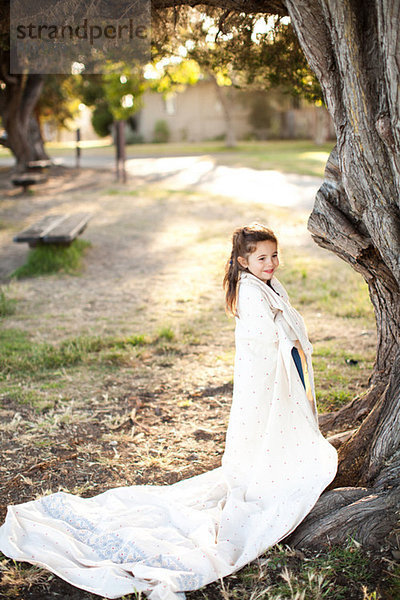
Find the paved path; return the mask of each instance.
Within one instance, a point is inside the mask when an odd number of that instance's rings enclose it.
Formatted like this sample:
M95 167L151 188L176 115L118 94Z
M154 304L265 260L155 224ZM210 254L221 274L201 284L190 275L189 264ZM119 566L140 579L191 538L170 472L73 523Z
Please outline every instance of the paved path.
M189 156L182 157L148 158L128 159L126 166L129 177L134 177L141 181L159 184L165 188L179 190L186 189L250 201L266 202L273 205L295 207L311 211L316 193L322 181L315 177L281 173L277 171L267 170L258 170L245 167L233 167L218 165L212 156Z
M320 178L283 173L276 171L218 165L218 156L206 155L197 156L151 157L128 158L126 165L128 176L133 185L149 183L158 184L164 188L178 190L186 189L244 200L261 202L311 211L316 193L321 183ZM80 163L83 168L108 169L113 170L115 167L113 155L102 155L85 150ZM75 158L71 155L56 160L66 166L75 167ZM13 158L0 158L0 166L13 166Z

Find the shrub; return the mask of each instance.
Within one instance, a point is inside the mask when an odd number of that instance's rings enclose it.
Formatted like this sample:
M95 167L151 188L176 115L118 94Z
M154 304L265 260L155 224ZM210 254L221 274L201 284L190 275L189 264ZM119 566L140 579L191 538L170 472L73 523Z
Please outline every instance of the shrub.
M104 137L110 134L111 132L113 121L113 116L109 109L108 105L105 101L100 101L96 106L93 111L92 116L92 125L95 131L100 137Z
M170 138L170 131L167 122L161 119L156 121L154 128L154 134L153 141L156 143L167 143Z

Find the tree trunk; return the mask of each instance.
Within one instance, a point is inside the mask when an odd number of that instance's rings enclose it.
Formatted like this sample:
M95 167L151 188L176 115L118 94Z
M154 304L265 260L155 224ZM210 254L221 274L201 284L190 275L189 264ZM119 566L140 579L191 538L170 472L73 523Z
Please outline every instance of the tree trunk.
M226 90L221 86L219 86L216 78L213 72L209 72L209 75L214 84L218 98L222 107L223 112L225 121L225 142L227 147L235 147L237 143L232 120L231 109L231 105L228 98L227 99Z
M370 297L375 310L377 330L377 353L368 393L338 413L320 421L325 431L337 425L350 425L367 415L354 435L339 450L339 469L331 491L322 496L316 507L291 538L293 543L315 546L327 541L340 542L350 535L371 546L380 547L398 522L400 499L399 477L400 465L400 433L395 424L400 412L400 164L399 160L400 136L399 70L396 63L399 34L400 3L395 0L378 0L365 3L355 0L340 2L333 0L286 0L286 5L303 49L322 86L329 111L335 122L337 144L328 161L323 184L318 192L308 226L316 243L337 254L363 276L368 285Z
M35 160L48 159L44 146L38 122L34 110L42 90L44 79L42 75L9 75L9 58L8 53L3 53L0 69L0 78L6 86L1 90L0 101L0 110L4 127L8 137L2 144L10 149L16 159L16 166L19 171L25 170L27 163Z

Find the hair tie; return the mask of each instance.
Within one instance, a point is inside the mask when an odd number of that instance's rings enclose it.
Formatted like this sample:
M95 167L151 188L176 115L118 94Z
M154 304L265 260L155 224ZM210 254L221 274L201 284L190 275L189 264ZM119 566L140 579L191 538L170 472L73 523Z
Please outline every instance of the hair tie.
M233 260L231 259L230 258L229 264L232 265L233 264Z

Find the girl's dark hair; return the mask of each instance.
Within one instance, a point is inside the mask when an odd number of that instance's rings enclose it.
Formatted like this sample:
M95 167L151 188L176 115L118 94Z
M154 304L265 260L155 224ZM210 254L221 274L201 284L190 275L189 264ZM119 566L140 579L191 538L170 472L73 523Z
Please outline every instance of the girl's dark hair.
M240 271L246 271L246 269L239 264L238 257L247 258L256 248L256 244L261 241L271 241L278 244L277 239L272 230L258 223L255 223L251 225L238 228L234 231L232 238L232 250L230 258L226 264L223 284L226 294L226 310L228 314L236 315L237 294L239 277Z

